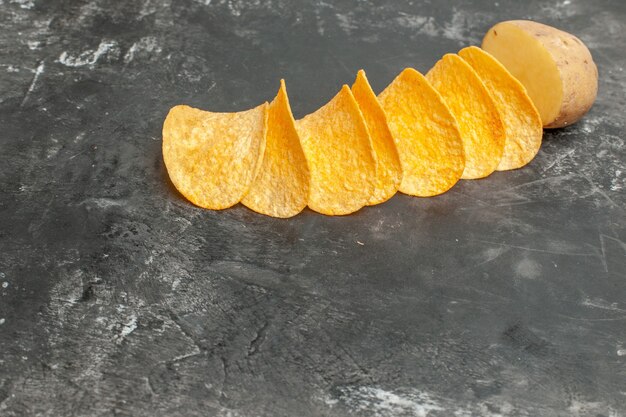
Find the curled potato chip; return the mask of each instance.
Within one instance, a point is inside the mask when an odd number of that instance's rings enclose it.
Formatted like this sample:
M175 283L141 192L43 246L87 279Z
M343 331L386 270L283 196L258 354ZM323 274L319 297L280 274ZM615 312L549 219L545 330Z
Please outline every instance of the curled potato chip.
M403 171L403 178L399 190L406 194L425 197L440 194L451 188L460 178L464 168L464 155L463 146L457 122L439 94L420 73L413 69L407 67L385 90L379 94L378 98L386 115L389 126L397 147Z
M483 178L491 174L498 166L502 157L505 137L503 124L499 113L489 92L479 77L469 64L455 54L446 54L426 75L427 79L439 92L457 120L463 141L465 157L465 167L462 178L467 179Z
M257 212L275 217L287 218L298 214L307 204L309 188L309 170L296 128L289 102L284 81L282 79L276 98L269 104L265 151L259 172L248 192L241 201L247 207Z
M377 159L376 174L376 184L368 205L373 205L381 203L392 197L398 189L402 178L402 169L397 150L387 123L385 115L367 79L364 71L360 70L351 89L362 113L371 138L373 149Z
M296 126L310 170L310 188L308 206L313 210L323 214L336 215L345 215L356 211L367 204L372 195L376 181L376 161L367 127L356 102L349 88L345 84L338 94L328 103L316 111L297 121Z
M189 201L201 207L215 210L228 208L238 203L248 190L251 183L258 171L265 147L265 137L268 104L265 103L255 108L237 113L217 113L204 111L183 105L172 107L164 122L162 151L165 164L170 178L175 186Z
M477 47L473 46L462 49L458 53L476 72L490 92L502 118L505 134L505 140L503 154L499 164L496 170L508 170L522 167L532 160L537 153L541 145L543 132L541 116L526 91L525 87L515 78L509 72L504 66L488 53Z

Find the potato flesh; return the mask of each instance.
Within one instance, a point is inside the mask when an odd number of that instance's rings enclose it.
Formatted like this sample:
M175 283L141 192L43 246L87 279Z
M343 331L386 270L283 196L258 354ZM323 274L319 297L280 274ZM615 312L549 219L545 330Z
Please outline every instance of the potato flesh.
M549 125L559 116L563 99L563 85L559 69L556 62L542 43L530 34L511 23L503 22L490 29L483 40L482 48L498 59L524 86L540 114L544 126Z

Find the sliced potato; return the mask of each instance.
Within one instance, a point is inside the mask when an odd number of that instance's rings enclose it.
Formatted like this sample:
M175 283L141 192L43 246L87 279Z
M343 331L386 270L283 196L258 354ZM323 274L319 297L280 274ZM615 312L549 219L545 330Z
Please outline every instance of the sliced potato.
M364 71L360 70L351 89L362 113L371 137L373 149L377 159L376 176L376 185L372 196L367 205L379 204L391 198L399 188L402 177L402 169L398 153L383 110L367 79Z
M268 103L264 104L250 110L234 113L219 113L204 111L183 105L173 107L164 121L162 151L168 174L175 187L191 202L201 207L215 210L228 208L238 203L246 193L258 172L265 148L265 135L267 128Z
M369 132L357 103L349 87L344 85L338 94L324 106L296 122L296 126L310 171L310 188L308 202L308 207L319 213L331 215L343 215L352 213L367 205L372 196L376 182L376 157L373 149Z
M446 192L459 180L463 172L465 164L463 145L457 122L441 96L420 73L411 68L406 68L377 96L387 117L388 123L399 153L403 174L400 191L406 194L423 197L433 196Z
M544 128L556 128L566 126L579 120L591 107L597 95L598 79L597 68L588 49L580 39L566 32L537 22L521 20L500 22L489 30L482 41L482 48L501 62L526 88L541 116Z
M458 54L471 65L489 90L501 115L505 132L505 143L502 158L496 170L508 170L522 167L532 160L537 153L541 145L543 133L541 118L537 110L522 84L509 73L504 66L492 56L478 47L472 46L460 50Z
M284 218L291 217L299 213L306 206L308 197L310 173L296 129L288 97L284 80L281 80L279 90L275 98L269 105L265 152L260 169L248 192L241 201L247 207L259 213L274 217Z
M428 80L442 96L458 123L462 138L465 157L465 167L461 179L476 179L488 176L498 167L503 153L505 137L502 120L492 97L482 81L470 65L457 55L453 54L447 54L425 75Z

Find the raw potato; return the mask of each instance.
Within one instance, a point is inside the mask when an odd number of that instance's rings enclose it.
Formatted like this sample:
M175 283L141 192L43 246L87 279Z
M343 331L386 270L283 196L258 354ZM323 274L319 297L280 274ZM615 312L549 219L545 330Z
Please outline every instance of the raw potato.
M590 109L597 95L598 79L597 68L588 49L577 37L552 27L532 21L514 20L499 23L490 29L483 39L482 48L497 58L526 88L541 116L544 128L559 128L576 122Z
M536 155L541 145L543 132L541 118L522 84L509 73L494 57L477 47L471 46L459 51L458 55L468 62L477 73L491 94L502 118L505 132L505 142L503 154L497 169L501 171L520 168L530 162Z

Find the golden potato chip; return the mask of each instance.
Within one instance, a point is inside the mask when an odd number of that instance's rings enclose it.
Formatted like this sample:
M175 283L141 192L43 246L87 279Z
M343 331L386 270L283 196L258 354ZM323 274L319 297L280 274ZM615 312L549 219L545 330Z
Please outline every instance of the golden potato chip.
M247 193L241 201L247 207L259 213L275 217L286 218L298 214L307 204L309 188L309 170L296 128L289 102L284 81L281 80L280 87L276 97L269 106L266 139L266 146L260 170Z
M214 210L228 208L238 203L247 191L258 170L264 152L268 104L264 103L256 108L236 113L217 113L204 111L183 105L173 107L167 116L163 128L163 141L162 148L164 161L169 175L175 187L190 201L198 206Z
M323 214L336 215L345 215L356 211L367 204L371 197L376 183L376 160L371 141L364 119L349 88L345 84L339 93L325 106L297 121L296 125L310 170L310 189L308 205L311 209Z
M474 70L461 58L454 54L446 54L426 75L427 79L439 92L457 120L463 141L465 157L465 167L462 179L475 179L488 176L497 168L502 157L504 146L504 130L501 118L489 92Z
M440 194L451 188L460 178L464 168L464 155L463 146L457 122L439 94L420 73L408 67L377 97L387 117L388 124L396 144L403 170L403 178L399 190L406 194L425 197Z
M528 95L524 86L515 78L509 72L504 66L488 53L477 47L473 46L462 49L459 54L476 72L490 92L502 118L505 134L505 140L503 154L497 169L502 170L508 170L522 167L532 160L537 153L541 145L543 132L541 116Z
M402 178L402 169L397 150L387 123L385 115L367 79L364 71L360 70L351 89L362 113L371 138L373 149L377 159L376 176L376 182L373 194L367 205L373 205L381 203L392 197L398 189Z

